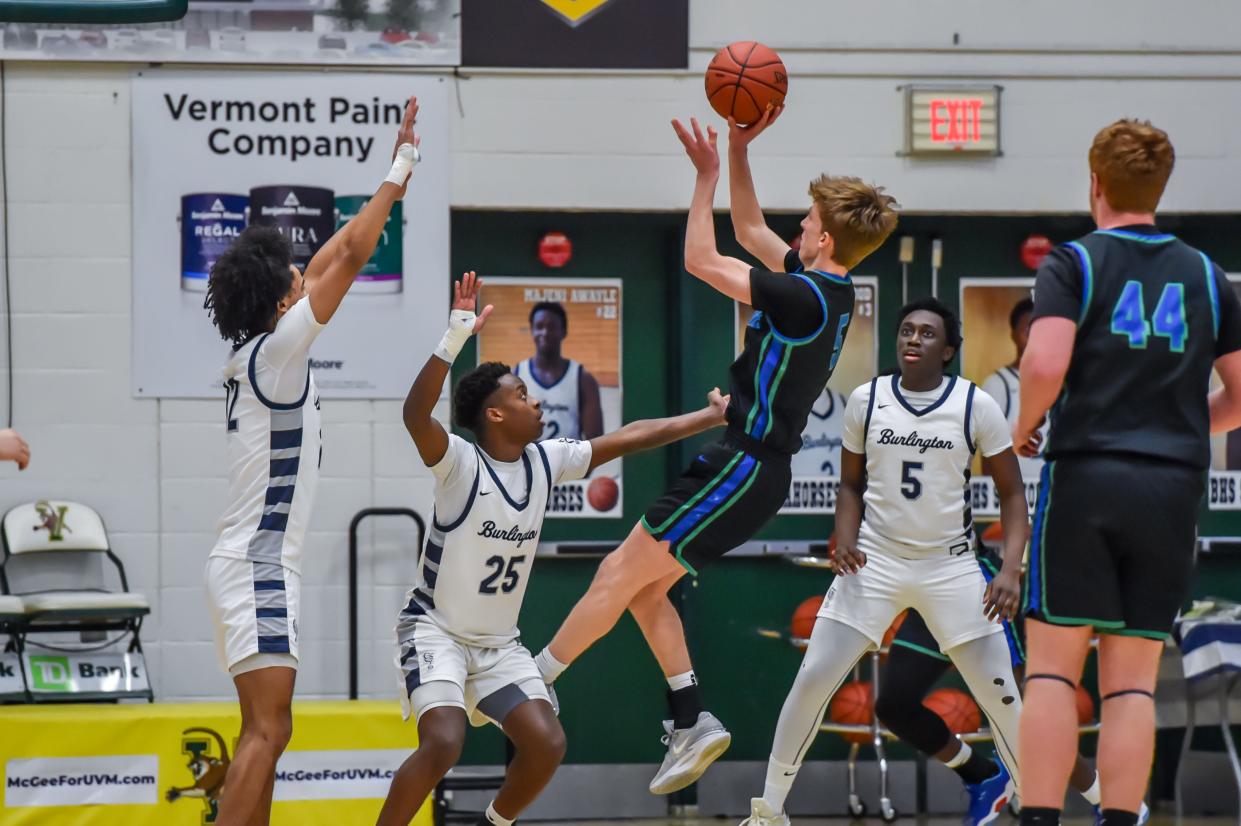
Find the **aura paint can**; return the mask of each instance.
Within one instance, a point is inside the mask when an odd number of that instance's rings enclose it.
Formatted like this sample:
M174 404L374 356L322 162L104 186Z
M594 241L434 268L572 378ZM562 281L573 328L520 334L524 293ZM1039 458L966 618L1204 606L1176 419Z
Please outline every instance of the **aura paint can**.
M206 290L211 268L246 227L247 195L223 193L193 193L181 196L181 285L183 290L201 292Z
M376 249L355 280L350 292L381 293L402 292L403 274L403 220L402 203L398 201L393 204ZM366 206L372 195L342 195L335 198L337 214L337 231L357 215Z
M332 190L318 187L291 185L274 185L251 188L249 200L249 224L275 226L289 239L292 247L292 262L303 271L309 262L335 231L336 222L334 194Z

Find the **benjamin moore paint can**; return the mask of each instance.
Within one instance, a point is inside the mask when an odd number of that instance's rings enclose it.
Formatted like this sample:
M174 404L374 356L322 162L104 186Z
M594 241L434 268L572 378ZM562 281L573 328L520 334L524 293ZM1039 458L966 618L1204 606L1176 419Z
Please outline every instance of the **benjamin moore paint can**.
M183 290L202 292L206 290L209 274L212 266L243 230L246 224L246 210L248 199L246 195L221 193L194 193L181 196L181 255L182 261L181 284Z
M350 292L387 293L401 292L402 288L403 258L403 232L402 203L398 200L393 205L375 252L361 270ZM362 210L372 196L366 195L342 195L335 198L338 217L336 227L337 231Z
M330 189L308 186L277 185L251 188L249 222L256 225L275 226L290 239L293 250L293 263L303 271L314 255L334 233L336 224L334 192Z

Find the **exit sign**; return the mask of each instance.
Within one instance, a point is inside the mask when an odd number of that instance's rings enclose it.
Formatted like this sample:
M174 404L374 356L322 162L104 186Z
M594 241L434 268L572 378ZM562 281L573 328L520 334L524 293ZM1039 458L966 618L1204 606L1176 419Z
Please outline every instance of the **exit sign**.
M903 154L925 156L996 156L1001 154L999 113L1001 87L993 85L982 86L946 85L941 86L915 85L904 87L905 101L905 148Z

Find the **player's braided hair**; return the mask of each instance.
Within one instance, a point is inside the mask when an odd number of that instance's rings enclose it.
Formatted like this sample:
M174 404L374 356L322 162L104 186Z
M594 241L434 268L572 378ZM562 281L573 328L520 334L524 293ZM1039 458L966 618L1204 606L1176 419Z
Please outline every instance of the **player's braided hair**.
M955 313L938 299L931 297L927 297L912 301L905 305L899 313L897 327L898 332L907 317L914 312L922 310L928 311L940 316L943 322L945 330L945 343L958 352L963 340L959 321Z
M292 283L291 261L292 249L288 239L273 226L249 226L215 263L211 270L204 304L222 338L239 347L252 338L269 330L280 302L288 293Z
M472 370L460 379L454 388L453 397L454 420L456 424L469 430L477 436L482 436L483 416L487 400L499 387L499 379L512 371L508 365L498 362L485 362Z

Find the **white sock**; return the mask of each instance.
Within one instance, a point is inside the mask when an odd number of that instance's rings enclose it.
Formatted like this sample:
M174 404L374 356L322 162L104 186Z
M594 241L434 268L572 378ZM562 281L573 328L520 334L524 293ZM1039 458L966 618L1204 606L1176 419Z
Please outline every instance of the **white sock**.
M943 762L946 767L954 769L963 765L969 760L972 755L972 750L968 743L960 742L961 749L952 759Z
M1095 806L1101 805L1101 793L1099 776L1096 770L1092 785L1085 791L1081 792L1082 796L1091 804Z
M784 764L773 758L769 759L763 797L777 814L783 812L785 801L795 780L800 767Z
M696 676L692 669L684 673L667 677L667 682L671 691L676 691L691 687L697 683Z
M514 820L507 819L497 813L494 807L494 800L488 806L485 813L486 819L495 826L513 826Z
M545 683L550 685L567 669L568 665L560 662L550 653L549 648L545 647L535 658L536 665Z

